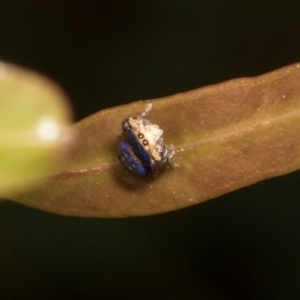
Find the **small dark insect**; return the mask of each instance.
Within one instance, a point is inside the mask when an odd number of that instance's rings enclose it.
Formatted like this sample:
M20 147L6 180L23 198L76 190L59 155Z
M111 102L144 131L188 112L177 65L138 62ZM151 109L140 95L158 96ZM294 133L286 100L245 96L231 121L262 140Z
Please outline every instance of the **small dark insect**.
M152 108L152 104L149 104L144 112L135 118L131 117L122 121L122 127L124 139L119 143L118 152L118 157L120 162L124 169L130 173L139 177L144 177L150 174L158 174L163 169L168 166L175 156L175 151L174 147L168 147L163 144L163 137L162 139L163 131L157 125L153 124L147 119L144 118Z

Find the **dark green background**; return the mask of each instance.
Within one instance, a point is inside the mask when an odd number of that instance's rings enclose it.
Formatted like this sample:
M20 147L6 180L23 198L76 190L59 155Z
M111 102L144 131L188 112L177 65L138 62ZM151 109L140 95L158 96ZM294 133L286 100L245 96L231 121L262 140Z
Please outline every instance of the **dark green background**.
M0 299L245 299L300 299L300 173L296 173L259 183L200 205L162 215L140 218L118 219L80 219L53 215L8 202L0 204ZM65 1L12 1L0 0L0 59L29 67L49 76L60 84L70 97L77 120L104 108L143 99L157 98L238 77L255 76L300 61L300 2L296 0L276 1L272 0L232 1L187 0L158 1Z

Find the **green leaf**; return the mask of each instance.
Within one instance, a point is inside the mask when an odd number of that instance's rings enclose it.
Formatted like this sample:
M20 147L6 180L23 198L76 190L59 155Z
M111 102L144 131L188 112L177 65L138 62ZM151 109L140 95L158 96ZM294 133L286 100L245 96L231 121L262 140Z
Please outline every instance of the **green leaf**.
M28 189L32 186L37 184L39 180L57 169L66 151L61 151L67 148L70 137L67 131L67 126L70 122L70 109L66 102L66 97L59 87L51 81L42 76L27 70L14 66L0 62L0 195L4 197L9 194Z
M148 102L138 102L101 111L74 125L78 140L77 148L71 162L63 166L61 171L48 178L41 187L32 192L15 197L15 201L51 212L67 215L78 216L120 217L147 215L171 211L196 204L265 179L287 173L299 169L300 163L300 64L295 64L255 78L238 79L159 99L151 100L153 108L148 116L152 123L157 124L164 130L164 140L167 145L173 144L176 148L176 157L174 162L178 165L167 170L156 178L137 178L125 172L118 163L116 147L120 138L122 119L132 116L136 116L144 110Z

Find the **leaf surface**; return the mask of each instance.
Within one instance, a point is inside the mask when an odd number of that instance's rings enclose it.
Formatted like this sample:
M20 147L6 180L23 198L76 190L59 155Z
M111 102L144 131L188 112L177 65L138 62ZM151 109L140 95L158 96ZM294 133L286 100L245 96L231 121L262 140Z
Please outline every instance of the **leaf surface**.
M174 144L176 151L175 166L162 173L156 178L137 178L125 172L118 163L116 149L121 137L121 123L123 119L141 114L148 102L138 102L101 111L74 125L78 141L74 156L68 164L62 166L62 171L46 179L43 185L34 191L15 197L15 201L54 213L76 216L120 217L148 215L166 212L182 208L208 200L218 196L265 179L297 170L300 166L300 64L295 64L257 77L237 79L159 99L149 100L153 104L153 108L147 117L152 123L157 124L164 130L164 140L166 145Z
M34 186L49 173L58 170L57 168L67 156L67 149L71 147L69 142L71 134L68 130L71 120L70 108L65 94L55 83L40 74L11 64L0 62L0 193L1 197L5 197L7 193L13 193L27 190Z

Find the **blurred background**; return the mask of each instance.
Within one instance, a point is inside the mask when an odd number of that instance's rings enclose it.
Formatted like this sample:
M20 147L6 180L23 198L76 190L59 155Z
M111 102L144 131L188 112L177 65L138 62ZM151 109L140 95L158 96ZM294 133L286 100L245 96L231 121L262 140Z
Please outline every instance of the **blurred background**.
M0 203L0 299L204 299L300 299L300 172L262 182L196 206L165 214L147 217L122 219L85 219L57 216L9 202ZM48 76L62 86L70 98L76 121L102 109L135 101L162 97L235 78L259 75L300 61L300 9L298 0L266 1L152 0L148 1L94 0L80 1L0 0L0 59L30 68Z

